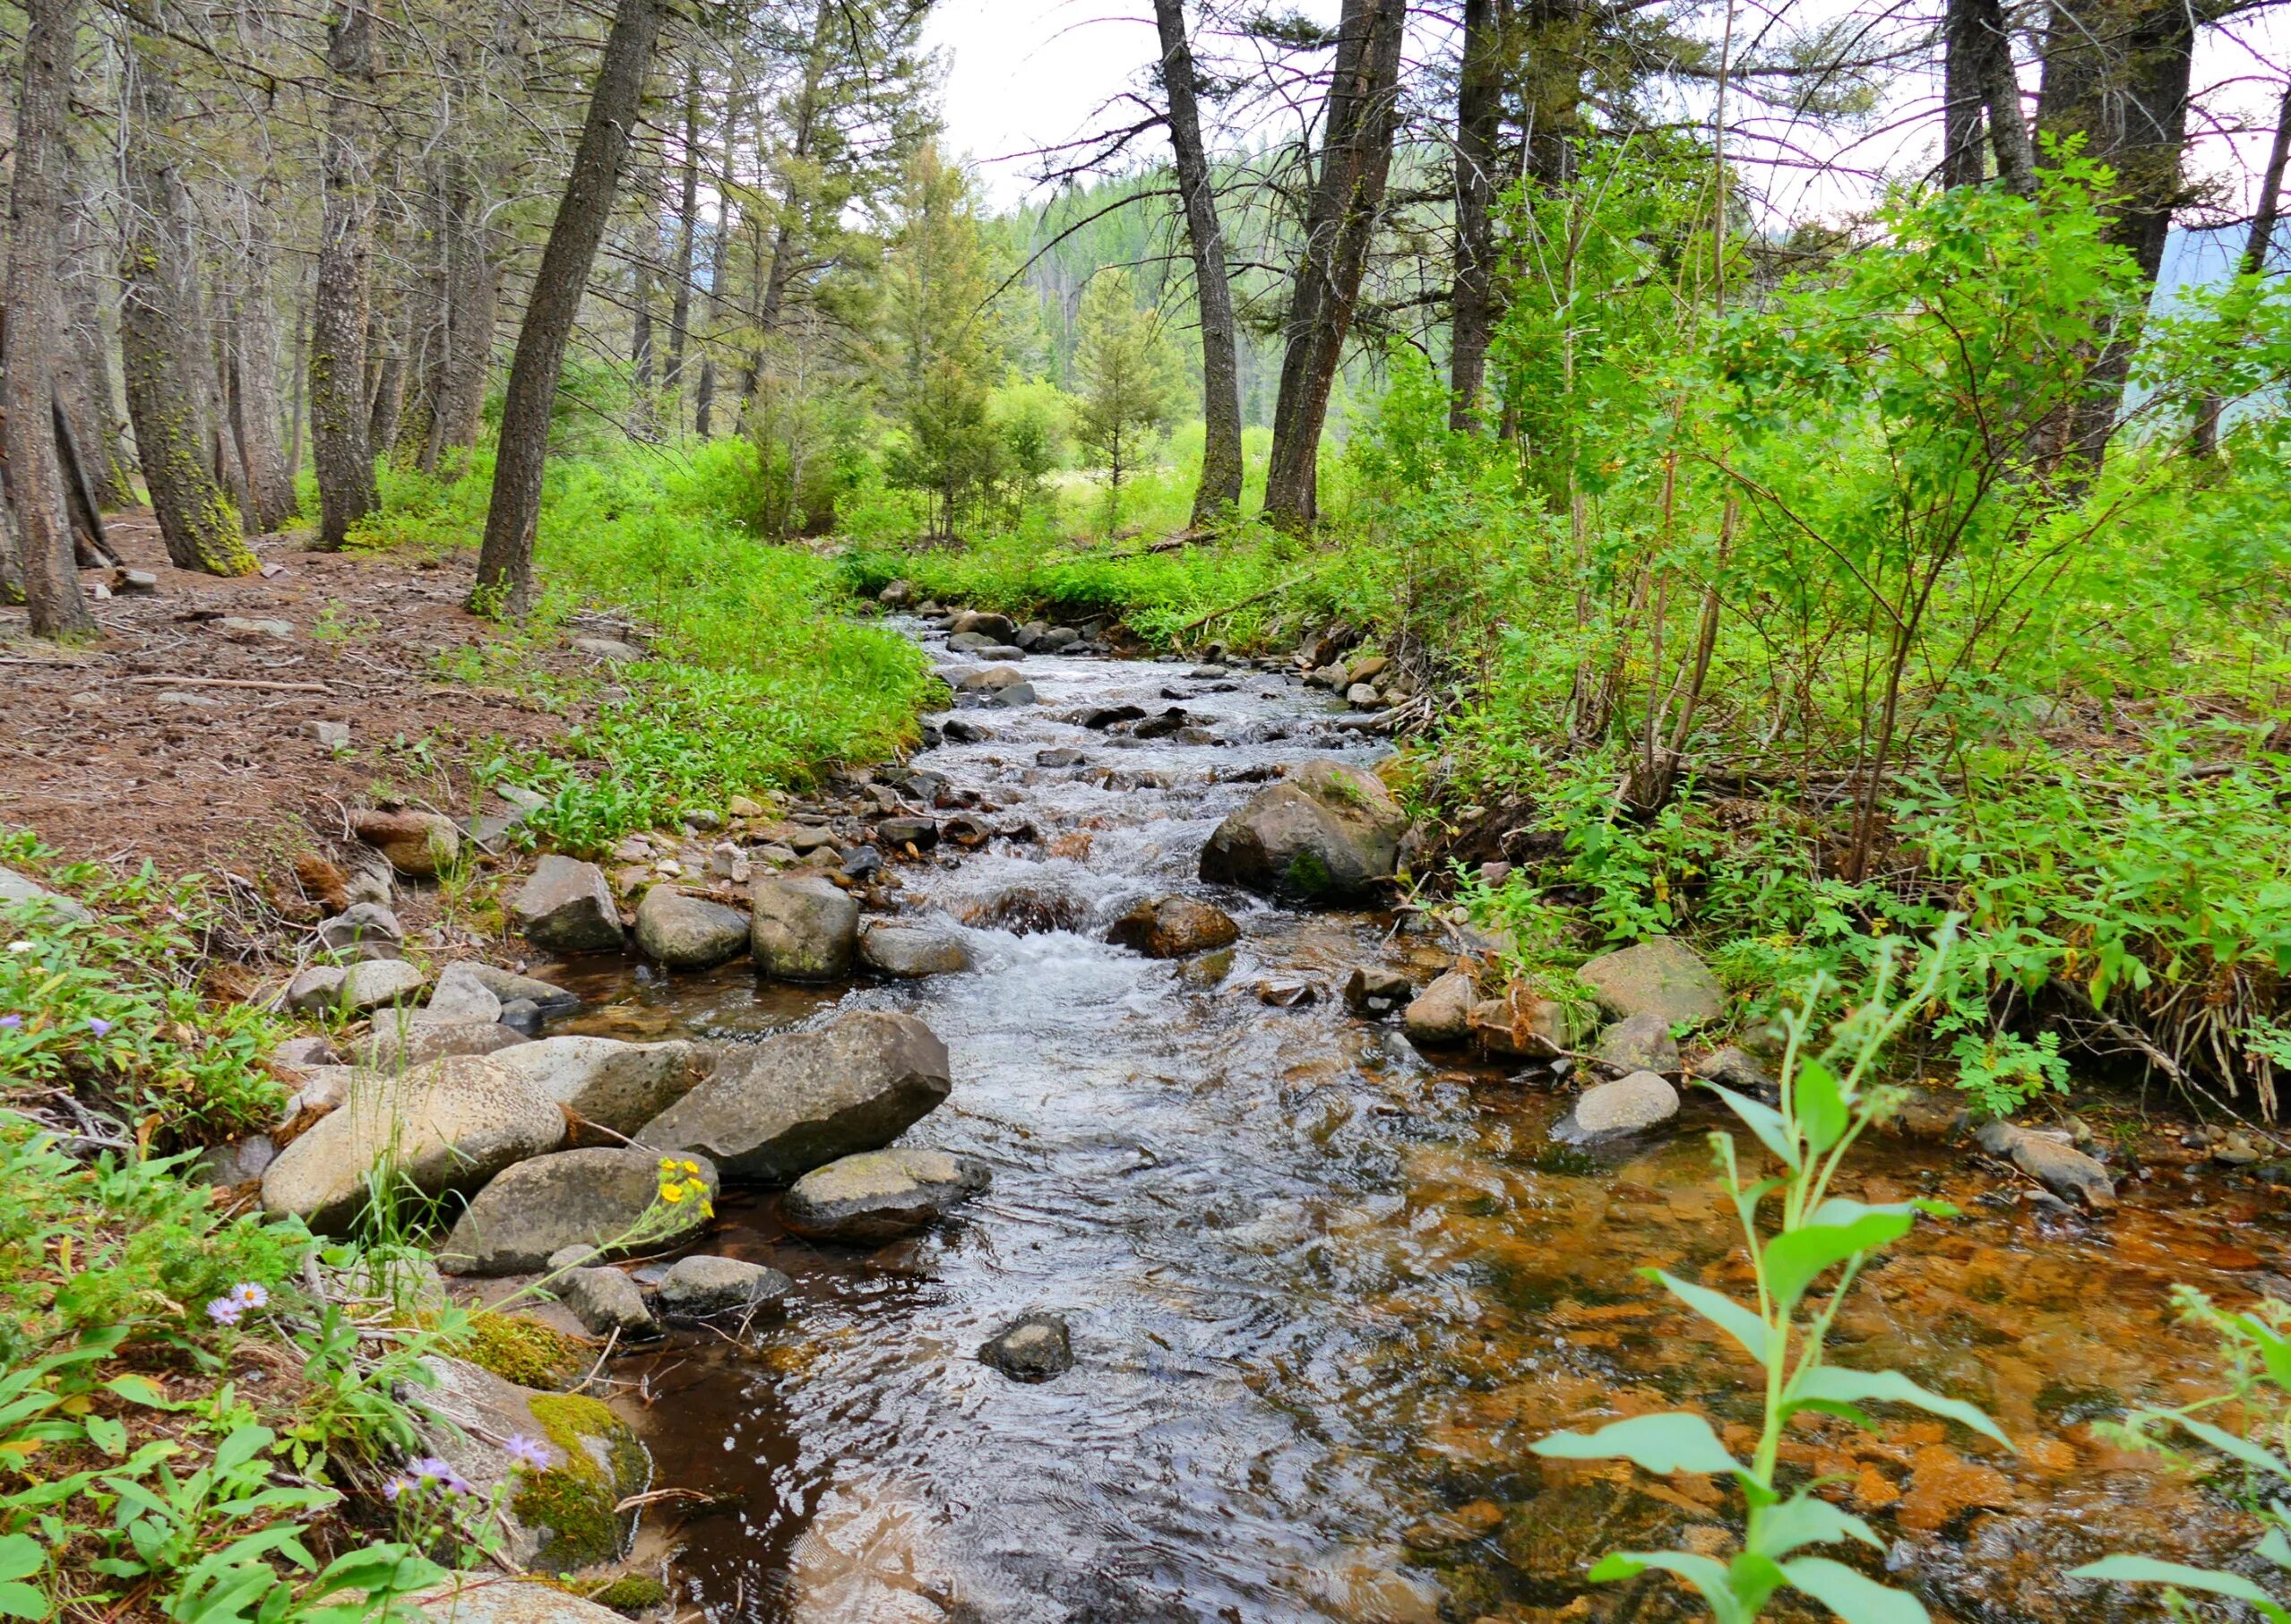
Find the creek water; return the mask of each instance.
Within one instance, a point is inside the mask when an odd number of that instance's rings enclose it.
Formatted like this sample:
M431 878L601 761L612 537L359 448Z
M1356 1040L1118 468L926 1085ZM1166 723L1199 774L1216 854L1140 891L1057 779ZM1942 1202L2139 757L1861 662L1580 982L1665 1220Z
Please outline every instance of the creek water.
M1356 963L1443 968L1442 949L1379 914L1296 913L1197 881L1197 853L1217 821L1279 769L1322 754L1370 762L1382 746L1339 726L1341 706L1281 676L1243 669L1210 680L1167 664L1038 657L1025 663L1037 705L958 712L985 735L914 760L982 800L968 815L1005 834L953 863L901 865L903 904L960 921L975 969L914 983L812 991L758 984L744 966L702 976L592 978L584 1030L735 1042L848 1008L898 1008L926 1019L951 1051L953 1096L905 1137L988 1162L994 1188L924 1238L870 1251L808 1243L779 1228L771 1195L729 1199L709 1248L783 1268L799 1288L784 1320L742 1344L692 1334L618 1368L664 1484L697 1494L647 1511L642 1552L665 1561L712 1624L827 1620L1378 1620L1689 1616L1658 1580L1588 1591L1582 1567L1615 1544L1722 1544L1735 1508L1706 1482L1538 1463L1526 1447L1546 1431L1683 1403L1735 1425L1756 1417L1742 1358L1632 1273L1649 1262L1736 1291L1745 1284L1703 1137L1718 1114L1695 1102L1661 1133L1587 1154L1553 1145L1563 1088L1412 1049L1397 1028L1349 1017L1336 992ZM1891 1365L1987 1407L2022 1448L2015 1456L1914 1420L1873 1439L1828 1422L1794 1435L1792 1469L1833 1474L1894 1543L1882 1563L1944 1617L2006 1620L2150 1616L2145 1598L2057 1577L2111 1548L2200 1560L2236 1556L2252 1532L2226 1499L2094 1430L2129 1404L2192 1397L2221 1379L2216 1351L2172 1319L2168 1290L2185 1280L2233 1302L2277 1281L2287 1225L2271 1192L2172 1167L2126 1183L2124 1207L2102 1221L2044 1216L1958 1151L1888 1138L1856 1164L1858 1194L1940 1194L1961 1206L1873 1270L1838 1328L1841 1362ZM1102 942L1107 922L1137 898L1175 889L1210 896L1241 924L1239 945L1199 961L1155 962ZM978 1362L980 1343L1033 1310L1067 1317L1078 1363L1054 1382L1021 1386ZM1077 726L1081 709L1124 703L1199 717L1216 743L1141 742ZM1037 765L1055 750L1080 751L1080 766Z

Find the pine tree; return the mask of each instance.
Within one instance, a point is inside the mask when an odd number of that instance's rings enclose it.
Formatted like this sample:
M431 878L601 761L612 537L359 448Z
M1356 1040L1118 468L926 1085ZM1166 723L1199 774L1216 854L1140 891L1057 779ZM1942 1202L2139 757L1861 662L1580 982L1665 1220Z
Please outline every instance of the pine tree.
M1107 483L1109 532L1118 522L1119 493L1124 477L1135 470L1150 442L1167 428L1177 408L1181 382L1176 357L1155 314L1139 307L1128 273L1117 269L1102 271L1090 281L1081 301L1074 367L1079 396L1075 415L1075 437Z

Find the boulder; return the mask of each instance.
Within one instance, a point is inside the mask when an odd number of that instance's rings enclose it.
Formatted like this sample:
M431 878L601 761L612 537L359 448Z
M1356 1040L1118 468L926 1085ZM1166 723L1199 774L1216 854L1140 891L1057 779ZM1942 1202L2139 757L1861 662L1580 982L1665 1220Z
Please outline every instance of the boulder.
M1345 699L1355 709L1371 710L1380 708L1383 702L1376 687L1365 683L1354 683L1345 690Z
M937 1150L892 1148L848 1156L804 1174L781 1199L781 1217L790 1230L813 1239L879 1244L918 1233L991 1184L991 1172L982 1162Z
M996 640L978 632L962 632L950 635L947 640L947 649L953 653L974 654L998 646Z
M905 606L912 601L914 594L911 582L903 577L888 582L878 593L877 601L886 606L894 607Z
M1037 1312L1029 1314L1005 1327L979 1348L978 1359L1014 1380L1033 1384L1049 1380L1071 1369L1074 1362L1068 1323L1057 1314Z
M2077 1201L2091 1211L2106 1211L2116 1206L2115 1184L2102 1164L2059 1139L2003 1121L1991 1121L1978 1129L1976 1140L1985 1153L2009 1161L2061 1199Z
M966 922L986 928L1002 929L1019 935L1076 930L1088 920L1089 904L1076 893L1061 885L1048 882L1021 882L963 908Z
M524 1033L497 1021L435 1016L425 1010L391 1010L376 1012L367 1036L353 1046L353 1057L357 1066L394 1074L433 1061L452 1056L481 1056L494 1054L530 1041Z
M857 900L822 877L800 876L759 876L752 886L751 950L758 974L795 983L832 981L848 975L856 946L859 910Z
M822 1029L778 1035L727 1053L711 1076L644 1126L637 1138L664 1153L696 1152L712 1159L727 1178L782 1184L844 1156L883 1147L944 1100L952 1088L946 1049L928 1027L910 1015L866 1010L847 1014Z
M279 1044L268 1058L274 1066L297 1070L335 1066L340 1063L340 1057L328 1037L317 1035L305 1035L288 1039Z
M271 1164L263 1179L263 1202L267 1210L295 1215L321 1233L342 1233L363 1211L368 1199L368 1175L386 1160L412 1188L427 1197L472 1190L517 1162L556 1149L566 1137L564 1115L548 1096L486 1057L452 1057L424 1064L400 1076L360 1076L344 1103L297 1139Z
M1361 1018L1379 1019L1407 1006L1414 998L1416 989L1405 975L1381 966L1357 966L1347 979L1342 994L1347 1009Z
M1081 634L1074 629L1062 626L1051 626L1044 632L1036 645L1037 651L1050 653L1062 652L1081 640Z
M1681 1055L1667 1022L1657 1015L1641 1014L1612 1023L1598 1034L1592 1058L1600 1065L1620 1076L1644 1071L1675 1078L1681 1072Z
M1502 997L1475 1002L1468 1015L1468 1032L1486 1053L1496 1057L1546 1061L1558 1058L1569 1050L1572 1035L1564 1009L1524 983L1512 983Z
M858 938L857 953L861 963L876 973L903 978L917 978L933 975L959 973L972 967L968 950L952 932L923 924L877 920L866 923Z
M989 692L1011 685L1023 683L1025 679L1020 672L1006 666L993 666L972 671L960 677L954 685L961 692Z
M1086 760L1084 752L1077 749L1061 747L1038 751L1034 758L1037 767L1055 769L1073 768L1083 765Z
M1593 958L1576 972L1578 978L1590 990L1601 1008L1617 1020L1642 1015L1657 1016L1667 1026L1703 1024L1718 1018L1725 1008L1725 994L1715 976L1693 951L1674 937L1664 936Z
M1771 1103L1779 1098L1779 1085L1752 1056L1737 1046L1726 1045L1692 1066L1694 1077L1709 1079L1727 1088ZM1952 1095L1946 1100L1949 1114L1953 1115L1961 1103ZM1917 1113L1918 1119L1922 1121L1925 1113Z
M426 878L452 866L459 856L460 831L451 819L434 812L402 811L394 812L369 812L354 815L350 828L360 840L378 849L399 874Z
M949 630L955 634L974 634L988 637L997 643L1006 644L1013 641L1018 628L1007 615L995 613L965 610L956 614Z
M702 1319L728 1314L745 1314L784 1299L793 1288L793 1281L778 1270L728 1258L695 1254L676 1261L660 1279L655 1292L661 1311L672 1319Z
M708 1073L715 1057L703 1044L679 1040L642 1044L595 1035L564 1035L521 1044L497 1056L496 1065L587 1123L616 1134L630 1135L692 1091Z
M685 895L668 885L656 885L647 891L635 913L635 935L638 948L653 961L670 968L697 969L711 967L738 957L748 947L751 927L749 916L729 907Z
M531 875L511 901L510 912L519 930L537 946L555 953L618 951L624 943L619 914L603 871L598 865L554 854L542 856Z
M600 1400L582 1396L545 1393L518 1386L463 1360L434 1356L424 1362L436 1379L434 1386L408 1385L412 1404L425 1414L419 1427L424 1449L468 1484L480 1505L499 1502L507 1528L503 1558L515 1568L560 1574L616 1560L624 1552L637 1513L617 1508L651 1485L651 1458L632 1428ZM546 1448L550 1464L544 1469L520 1463L502 1447L513 1437Z
M35 903L82 923L91 922L93 915L84 906L74 900L39 885L11 869L0 867L0 907Z
M1583 1141L1615 1137L1652 1127L1676 1115L1680 1098L1671 1082L1651 1071L1638 1071L1622 1078L1589 1087L1579 1096L1574 1110L1557 1130L1560 1137Z
M584 1147L539 1156L507 1168L486 1184L464 1210L438 1254L439 1266L448 1273L488 1276L538 1271L556 1252L571 1246L592 1247L600 1260L630 1255L634 1250L671 1247L702 1228L708 1218L707 1204L686 1194L672 1204L662 1199L662 1189L685 1189L682 1178L665 1180L660 1157L644 1149ZM714 1169L701 1157L690 1160L712 1199L718 1184Z
M1317 760L1282 781L1268 786L1220 823L1201 852L1201 878L1313 900L1333 900L1361 896L1391 875L1408 818L1374 775L1335 761Z
M394 913L387 907L369 901L349 905L341 914L323 920L316 929L320 945L330 952L374 958L400 958L403 938L402 926Z
M1112 924L1106 939L1114 945L1127 948L1154 958L1178 958L1228 945L1240 938L1237 925L1226 913L1210 904L1181 895L1173 894L1139 901Z
M520 1000L532 1002L545 1015L565 1014L580 1007L580 996L553 984L480 962L469 965L469 972L506 1006Z
M1423 1046L1460 1044L1470 1035L1469 1012L1479 998L1473 976L1462 971L1451 971L1434 979L1403 1011L1403 1023L1409 1040Z
M918 852L930 850L937 845L938 827L934 821L927 817L901 815L886 818L878 822L875 829L876 838L885 846L895 852L910 846Z
M469 963L451 964L441 972L426 1007L426 1013L436 1018L494 1022L499 1019L504 1003Z
M1141 720L1146 714L1142 708L1133 705L1124 704L1116 706L1092 708L1082 712L1073 719L1085 728L1101 731L1121 723Z
M579 1267L560 1276L549 1289L590 1335L606 1337L617 1331L624 1337L650 1337L659 1329L638 1285L626 1274L616 1268Z
M1011 709L1020 708L1038 702L1038 692L1030 683L1021 682L1004 685L993 691L991 697L992 702L998 707Z
M285 1009L296 1013L314 1013L332 1009L337 1004L347 971L340 967L313 966L299 972L290 980L280 1000Z
M351 1014L365 1014L384 1007L408 1002L428 984L428 975L403 959L382 959L361 962L348 968L327 1003Z

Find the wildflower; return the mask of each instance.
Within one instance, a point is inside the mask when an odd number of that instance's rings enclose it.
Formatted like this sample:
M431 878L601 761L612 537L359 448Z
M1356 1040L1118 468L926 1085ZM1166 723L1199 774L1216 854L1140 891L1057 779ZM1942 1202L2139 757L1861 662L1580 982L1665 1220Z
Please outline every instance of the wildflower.
M21 1014L12 1013L0 1017L0 1029L12 1030L21 1028L23 1023Z
M418 1480L401 1473L384 1484L382 1491L385 1499L394 1503L403 1495L419 1487Z
M88 1024L94 1035L99 1038L108 1035L113 1027L113 1023L99 1018L90 1017Z
M503 1442L503 1452L515 1462L537 1471L547 1471L555 1463L553 1454L545 1443L522 1434L512 1434Z
M659 1190L659 1197L661 1200L671 1205L681 1203L685 1198L685 1192L684 1185L680 1183L663 1183Z
M227 1295L210 1301L206 1310L210 1318L220 1325L237 1326L245 1311L245 1305L234 1295Z
M27 953L34 950L35 943L28 940L20 940L8 943L8 951L13 954Z
M233 1286L229 1295L240 1303L243 1309L260 1309L269 1305L268 1289L257 1282L242 1282Z

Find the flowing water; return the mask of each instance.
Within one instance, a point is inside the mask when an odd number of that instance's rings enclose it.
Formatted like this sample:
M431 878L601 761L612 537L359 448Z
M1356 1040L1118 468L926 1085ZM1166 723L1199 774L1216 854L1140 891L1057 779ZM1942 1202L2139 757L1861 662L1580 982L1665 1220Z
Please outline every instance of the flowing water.
M732 1200L712 1248L782 1267L799 1284L787 1319L744 1345L693 1335L621 1368L663 1483L699 1493L648 1512L645 1551L666 1558L712 1624L800 1620L1264 1620L1684 1616L1655 1582L1569 1606L1585 1561L1615 1543L1722 1543L1731 1508L1700 1479L1633 1484L1622 1470L1543 1465L1525 1448L1546 1431L1685 1402L1729 1424L1755 1420L1740 1359L1632 1274L1649 1262L1723 1286L1744 1285L1702 1138L1716 1119L1696 1104L1662 1135L1588 1156L1549 1140L1566 1100L1550 1083L1416 1053L1396 1029L1349 1018L1335 992L1358 962L1443 968L1437 949L1375 914L1300 914L1219 891L1244 932L1236 949L1184 964L1151 961L1101 942L1105 924L1137 898L1199 886L1196 855L1218 820L1282 766L1334 752L1366 763L1382 746L1339 726L1340 706L1271 674L1196 680L1171 664L1034 657L1036 707L960 712L988 735L915 760L980 796L979 823L1019 830L961 858L900 868L906 904L966 920L972 973L829 992L758 985L746 971L614 982L588 1029L734 1041L851 1006L910 1010L947 1043L952 1098L906 1137L990 1163L994 1188L929 1236L871 1252L806 1243L779 1229L769 1195ZM1891 1364L1988 1407L2023 1448L2012 1457L1929 1422L1860 1439L1841 1425L1803 1431L1791 1464L1837 1474L1895 1542L1885 1564L1948 1617L1995 1620L2146 1617L2128 1597L2055 1576L2113 1547L2203 1560L2239 1551L2250 1532L2225 1503L2093 1431L2128 1403L2192 1396L2219 1379L2212 1351L2169 1317L2173 1281L2242 1299L2281 1265L2287 1225L2270 1192L2172 1168L2127 1186L2124 1210L2102 1223L2045 1217L1950 1151L1895 1139L1873 1147L1856 1174L1865 1196L1946 1195L1964 1207L1872 1271L1837 1337L1843 1362ZM977 1361L982 1341L1037 1309L1069 1319L1078 1364L1052 1383L1021 1386ZM1123 740L1064 720L1090 704L1203 717L1217 743ZM1038 752L1079 749L1081 766L1039 767ZM1015 933L992 919L1072 925Z

